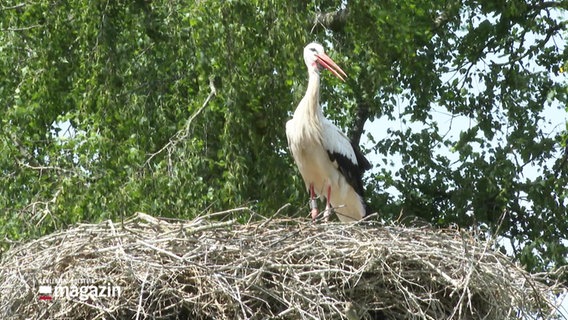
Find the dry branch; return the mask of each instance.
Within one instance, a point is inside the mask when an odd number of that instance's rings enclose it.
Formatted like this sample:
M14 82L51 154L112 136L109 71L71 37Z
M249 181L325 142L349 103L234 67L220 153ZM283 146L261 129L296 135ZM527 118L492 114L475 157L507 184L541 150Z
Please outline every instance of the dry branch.
M217 90L215 86L215 77L210 75L209 82L210 92L201 107L194 112L187 121L183 129L176 132L170 139L167 144L157 151L151 154L146 161L144 165L148 165L154 157L160 154L165 150L168 150L168 157L172 158L171 157L171 153L175 146L182 141L186 140L190 134L190 130L193 120L207 107L209 103L217 94Z
M508 319L539 316L543 319L550 319L554 313L553 293L560 288L544 275L537 276L528 274L500 253L491 251L486 243L475 239L470 234L454 230L411 229L393 226L380 226L370 222L354 224L315 224L301 220L268 219L241 225L232 220L219 222L204 216L191 221L167 221L140 213L120 225L110 222L82 225L13 248L4 254L0 266L0 318L85 319L260 319ZM56 297L51 301L39 301L38 287L47 279L59 279L59 285L78 283L121 287L120 297L91 297L87 299Z

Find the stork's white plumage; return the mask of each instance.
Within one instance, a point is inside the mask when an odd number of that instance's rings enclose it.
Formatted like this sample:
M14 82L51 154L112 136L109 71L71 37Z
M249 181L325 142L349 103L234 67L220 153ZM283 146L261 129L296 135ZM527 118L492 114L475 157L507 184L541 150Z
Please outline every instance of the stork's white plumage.
M345 72L324 52L323 47L317 43L311 43L304 48L304 59L308 69L309 79L307 91L295 111L292 119L286 123L286 132L290 149L308 190L311 198L310 204L312 217L314 221L319 213L314 195L323 195L326 199L326 209L324 215L325 221L329 217L332 207L341 221L356 221L365 217L367 210L363 197L362 174L371 167L367 160L340 130L324 116L319 103L320 69L326 68L343 81L346 76Z

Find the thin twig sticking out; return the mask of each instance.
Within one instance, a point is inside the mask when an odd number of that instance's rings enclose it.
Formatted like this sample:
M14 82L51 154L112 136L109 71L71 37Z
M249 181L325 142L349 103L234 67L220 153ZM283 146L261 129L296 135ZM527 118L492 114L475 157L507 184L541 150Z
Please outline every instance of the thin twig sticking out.
M188 120L183 129L175 133L170 139L168 143L156 152L151 154L144 164L145 166L148 165L153 158L167 149L169 150L177 145L181 141L187 138L189 134L189 130L193 121L207 106L213 97L218 93L214 84L214 78L212 75L209 79L210 92L208 96L205 100L203 104L199 109L194 112Z

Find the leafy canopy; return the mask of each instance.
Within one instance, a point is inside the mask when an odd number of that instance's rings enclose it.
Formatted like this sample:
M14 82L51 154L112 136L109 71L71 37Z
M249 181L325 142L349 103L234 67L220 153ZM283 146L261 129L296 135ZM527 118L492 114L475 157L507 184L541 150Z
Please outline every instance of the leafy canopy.
M512 239L516 257L532 271L566 265L568 158L566 119L557 119L564 128L552 130L547 123L547 112L567 109L566 69L568 49L565 45L567 1L399 1L319 1L307 3L284 1L26 1L6 0L0 7L0 186L0 233L3 239L20 239L40 235L76 222L116 218L138 211L164 216L191 217L200 213L247 205L260 214L270 215L286 203L293 204L281 214L304 213L306 193L285 144L284 125L306 87L306 71L300 54L306 42L321 41L350 76L346 84L325 76L321 99L326 102L326 114L358 141L363 133L370 141L370 158L380 159L367 179L367 195L373 208L386 220L410 215L440 226L485 227L489 232ZM384 133L364 132L364 124L372 119L390 124ZM450 125L440 122L440 114L451 120ZM539 175L524 175L533 166Z

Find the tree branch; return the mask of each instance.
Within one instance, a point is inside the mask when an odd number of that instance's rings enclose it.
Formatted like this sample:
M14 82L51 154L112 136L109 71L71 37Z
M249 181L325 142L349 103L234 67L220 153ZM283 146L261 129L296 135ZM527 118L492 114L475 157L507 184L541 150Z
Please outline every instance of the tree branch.
M324 13L320 12L316 14L315 18L311 32L317 31L321 28L324 29L328 29L332 31L337 32L341 31L344 27L346 23L348 14L348 9L341 9L341 10Z
M36 24L36 25L29 26L27 27L11 27L0 29L0 31L5 32L14 32L31 30L32 29L42 27L43 25Z
M441 28L453 19L459 16L459 11L462 4L462 0L456 0L452 1L449 1L444 9L438 13L431 23L433 23L432 28L433 32Z
M34 170L40 171L40 175L43 171L54 170L52 171L57 171L65 173L76 174L76 172L72 170L67 169L55 166L36 166L28 164L18 160L18 164L22 167L23 167Z
M557 165L555 165L556 169L555 168L554 175L555 179L558 179L559 175L563 172L562 171L566 170L566 165L568 162L568 143L564 149L563 155L560 157L562 158L557 161Z
M217 95L217 90L215 86L215 77L211 76L209 79L210 92L208 96L201 107L193 113L186 123L183 129L175 133L169 141L169 142L156 152L152 153L146 161L144 165L148 165L153 158L167 149L169 150L171 148L181 141L187 138L189 134L189 130L193 121L207 106L212 98Z
M370 113L370 107L368 102L359 100L357 102L357 108L356 115L351 128L349 131L348 135L353 145L358 146L360 142L361 136L364 130L364 126L369 117Z
M533 10L535 10L539 11L543 9L555 8L564 9L568 9L568 2L564 1L544 1L539 3L538 3L531 6L529 7Z
M347 22L349 12L347 8L341 10L326 12L320 12L316 14L311 31L312 33L323 29L335 32L342 32ZM361 93L358 93L356 98L357 102L357 108L355 118L349 131L348 135L352 143L358 146L360 142L361 136L364 130L364 126L370 115L371 105L368 101L364 101L361 97ZM433 21L432 31L440 28L454 17L461 4L461 1L457 0L450 3Z
M24 7L27 4L23 3L21 3L16 5L4 7L0 7L0 11L14 10L17 9Z

